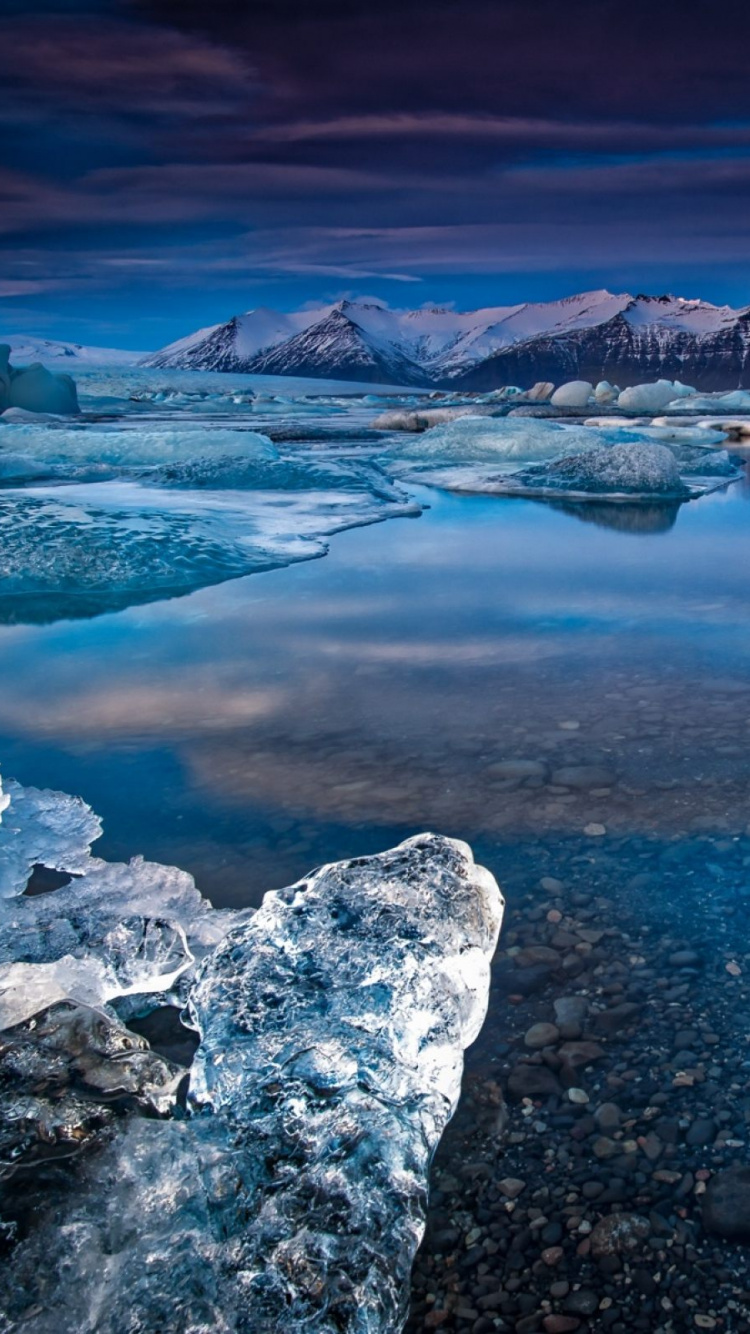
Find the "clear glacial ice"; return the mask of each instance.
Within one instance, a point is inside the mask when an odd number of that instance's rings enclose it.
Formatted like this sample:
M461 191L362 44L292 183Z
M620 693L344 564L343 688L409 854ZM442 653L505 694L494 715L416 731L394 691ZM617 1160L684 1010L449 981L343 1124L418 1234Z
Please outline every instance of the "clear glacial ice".
M430 1158L459 1099L464 1048L478 1036L487 1006L490 963L501 923L503 902L493 878L460 842L427 833L377 856L324 866L291 888L267 894L257 913L216 911L201 898L190 877L172 867L109 864L89 855L87 840L101 832L96 817L74 798L9 785L0 833L5 859L5 961L0 967L0 1177L23 1172L24 1187L5 1217L6 1257L0 1278L4 1328L49 1334L62 1328L100 1334L277 1333L376 1334L400 1329L406 1316L410 1268L423 1232ZM201 1038L189 1075L126 1027L128 1015L179 1004ZM30 866L38 861L76 876L56 891L32 897L22 893Z

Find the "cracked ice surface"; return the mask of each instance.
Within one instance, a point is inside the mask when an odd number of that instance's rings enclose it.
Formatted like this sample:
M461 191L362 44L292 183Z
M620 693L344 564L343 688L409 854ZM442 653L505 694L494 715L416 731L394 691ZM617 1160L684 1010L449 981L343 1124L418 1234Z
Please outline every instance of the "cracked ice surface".
M61 948L122 992L169 985L164 966L175 962L174 940L145 953L133 921L180 927L189 951L205 955L187 995L189 1015L202 1037L191 1076L187 1118L163 1120L106 1113L103 1133L92 1110L91 1089L119 1087L162 1112L181 1072L134 1050L106 1006L99 1021L83 1007L36 995L48 1008L42 1020L22 1021L17 1007L6 1035L35 1085L15 1108L24 1134L59 1135L59 1114L38 1085L44 1053L51 1050L71 1087L63 1107L93 1142L67 1189L54 1182L35 1227L14 1247L0 1274L0 1293L9 1324L39 1334L74 1328L82 1334L278 1333L381 1334L400 1330L407 1310L409 1271L423 1231L429 1161L458 1100L465 1047L477 1036L486 1012L490 964L504 907L492 875L475 865L467 845L434 835L420 835L381 855L323 867L289 889L268 894L256 914L211 910L183 872L138 862L115 867L86 856L82 826L58 859L53 836L30 837L34 809L62 814L70 798L11 786L0 838L24 838L29 854L49 865L74 861L82 878L48 895L10 900L10 939L30 970L57 963ZM111 1064L125 1054L130 1065L118 1083ZM194 974L190 963L179 984L186 988ZM78 1091L82 1079L89 1093L83 1104Z

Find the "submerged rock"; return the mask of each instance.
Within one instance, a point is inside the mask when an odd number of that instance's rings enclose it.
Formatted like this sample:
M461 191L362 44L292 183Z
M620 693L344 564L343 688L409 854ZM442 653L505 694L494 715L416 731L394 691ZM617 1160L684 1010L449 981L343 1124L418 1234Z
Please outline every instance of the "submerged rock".
M148 988L174 992L160 947L151 960L129 924L123 938L105 929L107 916L147 922L183 939L183 955L215 937L193 982L193 965L181 955L179 984L201 1038L191 1073L186 1115L169 1117L183 1072L161 1059L108 1012L61 1002L5 1033L6 1051L24 1051L30 1077L40 1074L25 1116L37 1138L58 1133L45 1101L61 1080L69 1124L89 1150L63 1178L58 1175L2 1267L0 1290L7 1320L37 1334L72 1328L87 1334L181 1334L185 1331L348 1334L399 1330L406 1315L410 1269L423 1233L430 1158L459 1098L464 1048L478 1035L487 1006L490 966L504 905L492 876L474 863L467 845L433 835L420 835L384 854L323 867L296 886L267 895L260 910L245 919L206 906L183 873L165 868L144 882L137 863L112 868L86 855L85 839L98 831L75 805L78 832L65 840L66 799L44 792L29 803L22 821L23 790L10 785L11 804L0 833L20 854L8 860L6 892L21 893L30 858L75 867L76 880L50 893L10 900L9 911L39 913L56 925L46 948L30 929L13 936L31 973L57 964L65 914L53 901L76 895L70 922L80 976L88 963L96 985L120 985L120 996L149 1006ZM34 808L47 822L35 839L30 828ZM49 1047L57 1073L36 1069ZM20 1116L5 1100L6 1123ZM82 1082L92 1107L82 1108ZM87 898L87 880L99 890Z
M743 1243L750 1242L750 1167L732 1167L718 1173L709 1180L702 1201L702 1214L704 1227L708 1233Z

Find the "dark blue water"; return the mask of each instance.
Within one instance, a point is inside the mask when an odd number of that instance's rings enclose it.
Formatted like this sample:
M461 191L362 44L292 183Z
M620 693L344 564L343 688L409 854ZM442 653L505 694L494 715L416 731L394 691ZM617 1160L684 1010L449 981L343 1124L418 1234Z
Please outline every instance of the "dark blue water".
M612 849L711 838L743 840L748 826L750 492L737 485L675 512L585 508L565 513L537 503L425 493L432 507L421 519L395 521L338 535L325 559L207 589L186 598L52 627L1 627L0 756L5 776L82 795L105 819L100 854L119 859L138 853L188 869L217 903L257 902L265 890L294 880L320 861L371 852L426 827L470 839L502 879L506 864L528 869L534 847L590 848L605 858ZM560 766L599 765L612 776L600 789L571 790L549 780ZM493 767L515 757L546 764L545 781L512 784ZM593 823L606 829L602 836L583 832Z

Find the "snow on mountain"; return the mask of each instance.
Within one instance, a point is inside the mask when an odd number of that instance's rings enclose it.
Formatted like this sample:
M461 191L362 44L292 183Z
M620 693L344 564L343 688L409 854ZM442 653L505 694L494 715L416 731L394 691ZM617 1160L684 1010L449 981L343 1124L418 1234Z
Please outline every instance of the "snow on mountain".
M75 363L94 366L111 365L123 366L136 364L145 356L144 352L82 345L76 343L29 337L25 335L0 336L0 343L10 344L11 350L11 362L18 364L40 362L44 363L65 361L70 362L72 370Z
M350 301L288 313L259 308L234 317L225 323L203 329L146 358L143 365L385 382L426 387L447 386L485 390L511 383L524 385L539 379L613 379L623 385L659 376L687 379L705 389L750 382L750 312L672 296L635 296L599 290L544 303L526 303L461 312L439 307L396 311L377 301Z

